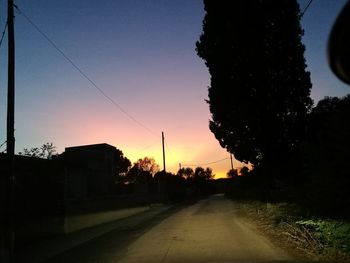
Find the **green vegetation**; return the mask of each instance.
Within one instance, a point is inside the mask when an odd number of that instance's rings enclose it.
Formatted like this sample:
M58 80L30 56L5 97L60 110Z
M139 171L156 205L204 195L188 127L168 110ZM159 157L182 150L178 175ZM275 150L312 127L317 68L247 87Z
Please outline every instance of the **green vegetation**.
M255 221L260 228L271 237L272 241L278 242L283 247L289 248L292 247L298 251L303 257L307 257L312 259L325 260L330 260L336 262L346 262L350 261L350 221L330 219L312 216L309 211L295 204L285 203L267 203L256 201L242 201L235 203L239 210L249 216L250 219Z
M350 254L350 222L341 221L337 220L325 219L309 219L305 220L301 220L294 222L302 228L305 228L311 231L316 238L327 248L340 249Z

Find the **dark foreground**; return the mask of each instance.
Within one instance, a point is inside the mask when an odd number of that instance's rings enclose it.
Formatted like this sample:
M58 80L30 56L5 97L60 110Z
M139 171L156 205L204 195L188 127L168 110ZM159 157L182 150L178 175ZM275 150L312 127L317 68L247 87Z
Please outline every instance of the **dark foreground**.
M300 261L293 258L256 231L254 226L248 223L245 217L238 213L233 202L220 195L216 195L200 201L190 206L184 207L177 207L152 215L148 212L126 219L114 229L102 235L68 250L45 261L50 263L67 262L145 262L221 262L250 263L256 262L263 263L295 263Z

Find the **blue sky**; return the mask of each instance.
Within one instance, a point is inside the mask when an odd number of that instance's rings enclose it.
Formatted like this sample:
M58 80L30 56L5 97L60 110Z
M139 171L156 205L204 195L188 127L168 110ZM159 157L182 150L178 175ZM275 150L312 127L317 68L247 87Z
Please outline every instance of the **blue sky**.
M196 55L195 44L201 32L204 13L202 1L198 0L106 0L102 2L94 0L57 1L43 0L17 0L16 4L35 24L39 26L72 61L107 94L142 125L137 124L123 113L109 101L50 45L20 13L16 13L15 33L16 39L16 150L20 152L25 147L38 146L46 142L53 142L61 153L67 146L106 142L120 148L132 161L145 156L153 156L161 165L161 131L166 133L168 168L175 172L179 164L203 164L229 157L226 151L221 148L208 127L210 116L208 106L205 102L210 77L202 60ZM312 97L316 102L325 96L342 96L348 93L349 87L340 82L330 71L326 58L326 43L331 26L345 1L314 0L302 20L305 33L303 41L306 46L306 59L313 83ZM6 138L6 37L0 49L0 135L1 144ZM231 168L229 159L211 165L216 173L222 175ZM5 2L0 0L0 30L5 24ZM301 10L309 0L300 0Z
M326 96L343 96L350 92L350 87L339 80L335 76L330 70L327 60L327 51L328 35L335 20L341 9L347 1L345 0L314 0L301 21L305 33L303 39L303 43L305 44L306 48L305 56L309 71L311 72L311 78L313 85L311 96L315 101L315 103ZM310 0L299 0L300 6L305 7Z

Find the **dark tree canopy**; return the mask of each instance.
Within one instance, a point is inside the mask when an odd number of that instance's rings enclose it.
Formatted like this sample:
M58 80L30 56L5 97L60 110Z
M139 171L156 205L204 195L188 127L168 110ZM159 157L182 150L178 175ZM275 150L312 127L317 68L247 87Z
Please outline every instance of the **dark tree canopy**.
M208 101L212 118L210 122L210 129L222 146L235 155L238 160L245 162L250 162L257 168L260 164L281 162L284 157L300 142L304 135L307 116L313 103L309 96L311 87L310 77L307 71L304 56L304 47L301 42L302 30L299 23L300 13L298 4L296 0L281 0L277 1L263 0L214 1L204 0L206 14L203 23L203 32L196 44L196 50L198 54L205 62L211 76Z
M194 180L192 179L199 180L203 180L207 181L212 179L216 176L213 174L213 170L209 167L205 168L201 167L196 167L194 171L192 168L188 167L184 168L184 167L180 169L179 169L177 173L177 175L184 178L188 180Z
M23 152L18 152L19 155L29 156L32 157L36 157L46 159L52 159L53 156L57 154L56 150L56 146L51 142L51 143L48 142L39 147L25 148L24 147Z
M350 213L348 208L350 205L350 196L349 192L350 180L350 164L349 160L350 152L350 95L341 98L333 97L327 97L318 102L317 106L312 110L308 127L308 140L304 143L302 148L303 152L301 163L303 164L303 170L300 176L300 180L299 184L301 189L297 196L299 198L298 202L302 202L308 206L323 213L327 213L327 216L346 215L350 218Z
M146 172L149 172L152 176L159 171L159 166L156 162L154 158L150 157L145 157L142 159L138 159L138 161L133 165L135 166L139 169Z
M238 176L238 170L236 169L231 169L227 172L226 176L229 178L234 178Z
M193 177L194 176L194 172L192 168L188 167L186 168L182 167L184 168L179 169L177 173L177 175L186 179L189 179Z
M194 173L193 177L196 179L207 181L213 179L215 175L213 173L212 169L208 167L204 169L203 167L196 167Z
M156 162L154 158L146 157L142 158L144 159L138 159L137 162L136 161L128 172L126 177L128 181L129 182L134 183L139 181L140 182L145 182L150 179L159 171L159 166Z
M131 166L131 164L130 160L126 157L124 155L122 151L118 149L116 151L115 160L116 166L117 176L125 176Z

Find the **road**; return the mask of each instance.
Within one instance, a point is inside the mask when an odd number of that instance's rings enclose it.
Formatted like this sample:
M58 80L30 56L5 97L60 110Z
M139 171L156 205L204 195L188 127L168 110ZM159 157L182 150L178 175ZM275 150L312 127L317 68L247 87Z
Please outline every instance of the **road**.
M95 262L107 263L112 262L130 263L151 262L214 262L259 263L296 262L288 254L276 247L266 238L254 230L254 226L248 223L246 219L237 213L233 202L220 195L215 195L190 206L164 213L135 226L117 229L85 243L47 261L51 263L66 262L82 262L86 263Z

